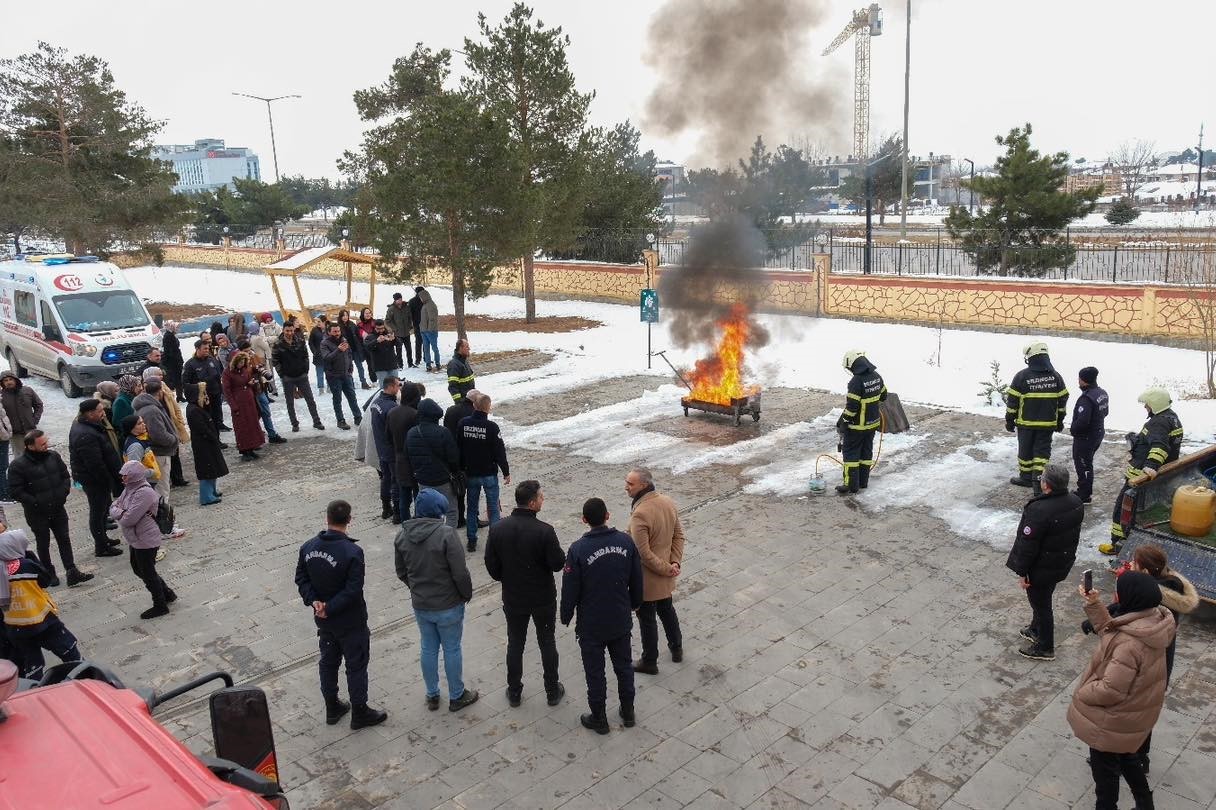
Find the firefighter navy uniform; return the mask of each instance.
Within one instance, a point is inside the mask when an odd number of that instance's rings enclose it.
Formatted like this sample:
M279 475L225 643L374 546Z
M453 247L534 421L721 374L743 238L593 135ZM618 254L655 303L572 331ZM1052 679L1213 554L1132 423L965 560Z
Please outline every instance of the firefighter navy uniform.
M1115 501L1112 515L1111 542L1099 545L1098 549L1102 554L1117 555L1126 536L1126 529L1121 520L1121 509L1124 496L1133 481L1146 474L1153 478L1161 465L1178 459L1183 436L1183 427L1179 418L1172 409L1169 394L1164 389L1154 388L1145 392L1139 399L1150 412L1150 416L1138 433L1127 435L1131 445L1129 466L1125 469L1123 485Z
M1018 443L1018 474L1010 482L1020 486L1033 487L1038 494L1041 475L1050 458L1053 432L1063 430L1069 395L1064 379L1052 366L1044 343L1035 343L1026 347L1025 354L1027 367L1016 374L1006 390L1006 429L1012 433L1016 428Z
M887 392L883 379L862 351L855 351L845 354L844 365L853 375L848 384L845 406L837 425L841 438L841 448L843 463L843 483L836 488L839 494L853 494L868 487L869 475L874 463L873 456L874 435L881 426L880 402L886 400Z
M1105 438L1104 423L1109 411L1109 400L1107 392L1097 385L1098 370L1093 367L1085 367L1079 373L1082 390L1074 407L1069 430L1073 437L1073 459L1077 477L1075 494L1085 503L1091 502L1094 477L1093 457Z

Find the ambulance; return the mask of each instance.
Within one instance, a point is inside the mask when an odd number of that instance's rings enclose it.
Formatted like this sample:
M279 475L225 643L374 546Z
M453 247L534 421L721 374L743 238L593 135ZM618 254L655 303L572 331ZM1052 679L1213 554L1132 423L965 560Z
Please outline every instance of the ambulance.
M161 347L162 334L118 267L94 257L31 254L0 262L0 349L12 372L23 378L32 373L59 381L65 395L74 398L93 390L97 383L139 371L151 349Z

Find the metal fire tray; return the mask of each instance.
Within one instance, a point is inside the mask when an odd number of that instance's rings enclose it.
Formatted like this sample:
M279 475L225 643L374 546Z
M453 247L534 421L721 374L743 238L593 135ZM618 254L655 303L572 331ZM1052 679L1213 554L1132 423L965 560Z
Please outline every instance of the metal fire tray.
M739 426L744 415L749 413L754 421L760 421L761 403L760 391L751 395L738 398L732 398L730 405L704 401L690 397L682 397L681 402L685 417L689 415L689 410L694 410L732 416L735 425Z

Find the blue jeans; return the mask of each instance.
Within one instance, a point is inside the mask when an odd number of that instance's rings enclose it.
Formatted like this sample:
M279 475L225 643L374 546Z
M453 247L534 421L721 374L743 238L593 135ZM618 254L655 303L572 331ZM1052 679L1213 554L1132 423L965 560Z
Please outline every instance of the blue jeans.
M359 375L361 385L365 385L367 381L364 369L364 355L361 353L352 353L353 364Z
M8 481L8 470L10 451L10 443L7 441L0 441L0 500L6 501L10 500Z
M347 375L339 379L328 379L336 418L340 422L345 422L342 406L342 397L344 393L351 410L352 416L356 421L361 421L361 412L359 408L355 392L353 376Z
M319 391L323 391L325 388L325 376L323 367L320 365L315 365L316 379L316 385Z
M438 342L438 331L425 331L421 333L423 341L423 349L425 361L428 366L433 364L437 366L441 364Z
M378 384L381 389L384 387L385 380L390 376L395 377L399 380L402 379L403 369L399 368L383 371L376 372Z
M278 436L273 423L271 415L270 402L268 394L263 391L256 395L256 400L262 423L265 428L269 438L274 438Z
M208 505L218 501L216 489L216 479L203 479L199 481L199 496L201 505Z
M461 645L465 607L464 603L455 607L443 610L429 611L414 609L421 638L420 663L427 697L436 697L440 694L438 667L439 647L443 647L445 673L447 678L449 699L459 699L464 693L464 684L462 678L462 654Z
M497 474L488 476L468 476L467 480L466 501L466 531L469 542L476 543L477 535L480 495L484 489L491 526L500 519L499 483Z

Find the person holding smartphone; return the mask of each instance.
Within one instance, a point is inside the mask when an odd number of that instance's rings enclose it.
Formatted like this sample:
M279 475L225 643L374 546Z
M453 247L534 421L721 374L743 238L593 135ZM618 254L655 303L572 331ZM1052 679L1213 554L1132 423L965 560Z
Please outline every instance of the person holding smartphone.
M1073 696L1066 718L1077 737L1090 747L1090 764L1095 786L1095 810L1117 810L1121 776L1128 784L1138 810L1154 810L1153 796L1138 751L1148 737L1161 712L1166 689L1166 651L1175 635L1173 615L1163 606L1160 585L1148 574L1131 570L1117 578L1116 591L1121 614L1112 618L1096 589L1078 586L1086 614L1100 640Z
M1068 491L1069 471L1062 463L1051 463L1044 468L1040 482L1041 494L1035 495L1026 505L1006 564L1018 577L1032 609L1032 622L1019 633L1029 643L1018 650L1019 655L1036 660L1054 660L1054 620L1052 600L1056 585L1067 577L1074 563L1085 513L1082 501L1077 495Z

